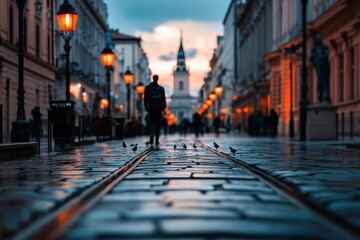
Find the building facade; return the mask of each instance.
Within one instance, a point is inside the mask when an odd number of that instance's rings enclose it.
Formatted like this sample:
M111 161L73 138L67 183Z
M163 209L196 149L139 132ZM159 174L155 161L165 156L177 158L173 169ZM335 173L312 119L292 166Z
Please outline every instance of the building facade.
M142 47L141 42L141 38L132 36L122 33L117 30L111 30L112 38L112 43L116 51L119 55L120 61L120 77L119 84L115 87L117 92L119 93L118 99L118 104L124 106L122 110L122 114L127 114L123 116L127 116L128 104L130 104L130 118L134 116L138 119L145 125L145 118L143 102L141 97L136 92L136 85L141 82L145 85L150 83L151 76L151 72L149 68L149 62L146 54ZM134 78L130 88L130 103L127 102L127 87L124 81L124 74L127 68L134 74Z
M42 115L42 130L46 134L48 116L47 111L50 102L54 97L53 93L56 73L55 62L56 51L55 44L55 18L56 10L54 0L48 0L44 1L36 0L28 0L25 5L24 14L24 47L25 51L24 66L25 109L26 119L31 121L34 117L31 113L35 106L40 107L40 111ZM16 120L18 79L18 63L17 48L19 40L19 15L16 2L15 0L2 0L0 3L0 102L3 106L3 110L2 129L5 142L10 140L11 123ZM33 124L30 124L31 133L33 133Z
M190 75L189 70L186 65L186 59L182 41L182 34L180 40L180 45L178 51L177 60L177 64L175 69L173 73L174 81L174 88L173 93L171 97L171 102L169 108L170 112L174 114L181 123L185 119L189 120L192 119L192 115L194 111L191 107L196 103L196 99L191 96L189 92L189 77Z
M360 99L359 68L360 64L358 60L360 52L359 43L359 28L358 13L360 9L360 5L358 1L346 0L335 0L329 1L319 0L317 1L309 1L307 12L307 16L308 22L307 26L308 32L307 36L308 40L307 50L308 54L307 65L307 81L308 89L307 94L310 104L317 103L317 77L314 68L311 63L310 54L314 36L320 34L324 43L329 47L330 77L330 91L331 103L337 107L338 121L338 133L341 135L356 135L360 134L360 126L357 124L360 120ZM276 0L273 7L282 7L283 17L279 13L277 17L284 22L280 29L278 24L280 20L274 21L274 32L282 32L282 38L274 38L273 51L266 55L266 59L271 65L271 106L279 112L279 130L281 135L287 136L289 132L290 108L290 102L292 101L294 114L295 126L295 133L298 134L299 118L299 110L301 74L301 49L297 49L295 53L290 56L284 54L285 49L292 45L299 46L301 42L301 3L291 4L287 1ZM293 71L290 73L290 57L293 65ZM293 12L296 14L290 15L286 14L286 12ZM292 73L292 83L290 76ZM292 90L292 99L290 97Z
M234 98L233 106L234 112L233 121L233 125L242 127L242 129L247 129L252 134L266 134L266 116L268 115L270 106L270 64L264 61L264 56L272 50L272 38L273 0L255 0L253 1L248 1L244 4L240 4L238 9L239 13L236 22L238 38L237 64L238 80L238 85L236 98ZM252 117L254 121L249 121Z

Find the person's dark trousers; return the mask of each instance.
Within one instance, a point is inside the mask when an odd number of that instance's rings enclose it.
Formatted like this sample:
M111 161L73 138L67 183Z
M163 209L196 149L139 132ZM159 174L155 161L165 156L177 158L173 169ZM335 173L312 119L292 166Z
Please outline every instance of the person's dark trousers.
M150 144L152 144L154 139L154 134L155 136L155 143L158 144L159 142L160 129L161 125L162 117L162 112L149 112L150 128Z

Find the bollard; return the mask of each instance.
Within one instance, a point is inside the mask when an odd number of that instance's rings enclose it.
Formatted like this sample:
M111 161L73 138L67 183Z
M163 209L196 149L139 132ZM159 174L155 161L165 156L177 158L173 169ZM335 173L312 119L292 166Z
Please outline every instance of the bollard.
M336 119L335 123L336 127L335 125L336 129L336 140L338 140L339 134L339 128L338 130L339 126L339 123L338 125L339 119L338 121L339 115L336 111Z
M40 128L41 130L40 126L41 122L40 115L40 107L36 106L38 107L35 107L35 137L37 144L37 154L40 155Z
M4 143L3 142L3 106L4 105L0 104L0 144Z
M350 138L353 139L353 113L354 112L350 111Z
M48 109L48 153L52 152L52 110L50 109Z
M345 136L344 129L344 112L342 112L341 115L341 129L342 139L344 139L344 134Z

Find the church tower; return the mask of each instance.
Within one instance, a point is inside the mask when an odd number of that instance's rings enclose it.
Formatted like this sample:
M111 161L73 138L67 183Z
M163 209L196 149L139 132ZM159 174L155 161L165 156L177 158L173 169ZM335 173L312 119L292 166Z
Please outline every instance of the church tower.
M173 74L174 78L174 95L189 95L189 73L186 67L185 58L185 53L183 47L182 32L181 30L180 37L180 44L177 57L177 63L176 68Z
M185 118L189 120L192 118L193 111L192 106L196 100L190 95L189 76L189 72L186 66L185 58L185 52L183 46L183 41L182 30L180 36L180 45L178 51L176 68L175 68L173 73L174 81L174 85L173 94L171 97L171 103L169 107L170 111L173 112L180 122Z

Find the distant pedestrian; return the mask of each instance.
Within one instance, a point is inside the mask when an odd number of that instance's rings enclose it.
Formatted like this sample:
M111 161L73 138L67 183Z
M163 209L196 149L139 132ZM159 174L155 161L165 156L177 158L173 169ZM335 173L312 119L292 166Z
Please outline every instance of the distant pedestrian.
M201 117L198 112L195 112L193 116L193 125L194 131L196 138L199 138L199 135L201 131L202 125L202 121Z
M144 103L145 107L148 112L149 116L150 144L154 144L154 135L155 137L155 144L158 145L159 143L159 138L162 119L162 112L166 108L166 104L165 93L164 88L158 84L158 75L153 75L153 82L146 86L145 91Z
M272 109L270 110L269 119L270 130L270 134L272 137L276 137L278 133L278 117L279 119L278 115L274 109Z
M229 133L231 129L231 121L230 116L227 117L226 126L226 132Z
M213 126L216 137L219 137L220 119L220 116L218 116L214 118L213 122Z

